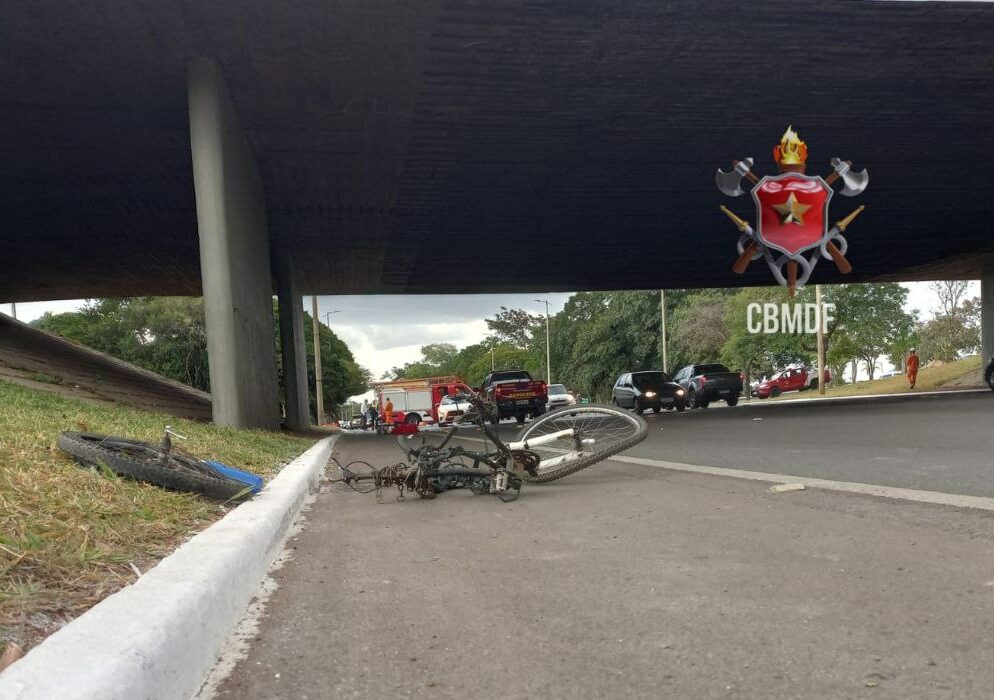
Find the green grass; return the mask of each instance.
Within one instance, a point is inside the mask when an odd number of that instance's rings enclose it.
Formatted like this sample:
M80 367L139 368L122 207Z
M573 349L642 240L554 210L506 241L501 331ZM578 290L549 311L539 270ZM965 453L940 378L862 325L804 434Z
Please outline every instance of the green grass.
M63 383L62 378L42 373L34 373L30 375L30 379L36 382L59 385Z
M266 431L240 431L125 407L105 407L26 388L0 381L0 649L5 641L15 641L26 648L106 596L137 578L130 565L144 572L188 538L222 516L231 508L192 494L172 492L153 486L81 469L55 446L57 435L66 429L112 434L158 442L167 423L189 438L181 448L202 458L214 459L272 478L283 465L310 447L311 440Z
M960 387L944 387L948 383L980 370L980 356L973 356L939 366L920 368L914 392L929 391ZM853 396L877 394L906 393L910 391L908 382L904 374L892 377L871 381L865 381L839 386L827 386L825 396ZM788 400L792 398L810 398L819 396L815 390L804 392L791 392L770 400Z

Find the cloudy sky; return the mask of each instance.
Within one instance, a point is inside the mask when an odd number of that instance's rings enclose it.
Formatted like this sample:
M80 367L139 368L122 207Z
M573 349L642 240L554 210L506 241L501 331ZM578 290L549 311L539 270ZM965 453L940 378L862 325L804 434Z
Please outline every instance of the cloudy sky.
M543 314L546 307L535 299L548 299L553 314L561 310L570 294L537 292L524 294L373 296L331 296L319 298L319 315L323 321L329 320L334 331L347 343L359 363L371 370L376 379L393 367L420 359L419 348L424 344L447 342L460 347L479 342L487 331L484 319L498 313L501 306L524 309L536 314ZM73 310L82 306L82 300L17 304L18 319L30 321L49 311L56 313ZM925 282L904 284L910 291L907 309L919 309L923 318L929 318L936 309L937 301ZM979 295L979 283L973 282L968 295ZM0 311L9 313L10 305L2 304ZM306 298L305 308L310 312L310 298ZM329 311L339 312L326 317Z

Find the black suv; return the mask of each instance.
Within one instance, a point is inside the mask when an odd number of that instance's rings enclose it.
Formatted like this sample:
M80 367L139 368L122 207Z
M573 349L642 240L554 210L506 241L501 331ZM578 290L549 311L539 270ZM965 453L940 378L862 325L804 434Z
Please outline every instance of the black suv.
M631 408L639 414L650 408L657 414L662 408L673 409L683 412L687 406L685 390L665 373L658 370L623 373L617 380L612 391L612 402L619 407Z

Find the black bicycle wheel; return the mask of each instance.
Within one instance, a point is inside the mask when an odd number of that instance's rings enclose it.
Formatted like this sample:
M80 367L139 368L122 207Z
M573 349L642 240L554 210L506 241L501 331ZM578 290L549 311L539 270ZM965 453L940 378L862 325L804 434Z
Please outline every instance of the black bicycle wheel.
M164 462L161 448L148 443L110 436L86 433L64 432L57 438L57 447L73 456L81 465L98 468L105 466L116 474L174 490L199 493L214 499L224 501L252 496L246 485L222 474L203 462L179 453L171 452Z
M547 414L533 423L525 432L521 439L526 443L536 438L569 429L573 431L572 435L558 438L552 442L539 445L527 444L526 449L539 455L542 459L535 475L524 473L521 478L530 483L545 483L573 473L626 449L640 442L647 436L648 426L644 419L629 412L608 406L590 405L564 408ZM545 467L545 463L552 460L551 466Z

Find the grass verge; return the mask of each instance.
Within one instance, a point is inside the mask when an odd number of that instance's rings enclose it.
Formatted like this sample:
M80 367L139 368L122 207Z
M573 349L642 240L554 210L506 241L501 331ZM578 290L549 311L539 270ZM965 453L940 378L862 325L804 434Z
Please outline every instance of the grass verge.
M951 382L956 382L972 374L977 374L977 387L981 387L980 366L980 356L971 356L960 360L937 366L921 368L917 378L915 392L969 388L970 384L955 386L948 386ZM892 377L870 381L864 381L838 386L827 386L825 397L840 396L851 396L906 393L910 391L907 379L903 374ZM788 400L794 398L815 398L819 396L817 391L787 393L767 400Z
M0 381L0 649L10 640L26 649L114 591L136 580L135 569L145 572L189 537L224 515L231 508L192 494L176 492L79 468L72 459L56 448L57 434L67 429L119 435L158 442L167 423L189 438L181 448L202 458L215 459L272 478L281 467L308 448L314 441L273 432L235 430L126 407L100 406Z

